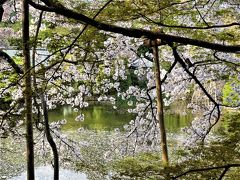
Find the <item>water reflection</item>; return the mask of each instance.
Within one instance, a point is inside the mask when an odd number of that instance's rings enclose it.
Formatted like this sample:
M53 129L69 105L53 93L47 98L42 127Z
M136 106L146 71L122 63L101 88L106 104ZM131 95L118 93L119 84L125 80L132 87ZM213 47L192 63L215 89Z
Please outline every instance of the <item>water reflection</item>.
M126 112L124 113L114 109L109 105L90 105L89 107L79 110L79 112L75 112L73 108L68 106L65 106L53 111L49 111L49 117L50 121L56 121L60 120L65 119L67 120L67 124L63 126L63 130L76 130L81 127L92 130L108 130L110 131L116 128L123 130L123 125L127 124L131 120L135 118L135 116ZM187 113L181 115L178 113L165 113L165 123L166 127L169 132L178 132L181 128L189 125L192 119L192 115ZM75 121L75 119L80 113L84 114L85 119L83 122Z
M182 115L178 114L165 114L165 124L166 128L168 131L169 132L176 132L180 131L180 129L189 125L190 125L191 122L193 118L194 117L190 114L186 114Z
M83 173L76 172L71 170L63 169L60 168L59 175L59 179L62 180L87 180L87 176ZM35 170L35 179L38 180L52 180L53 178L53 168L49 165L45 166L37 167ZM10 179L11 180L26 180L27 178L26 172L24 172L17 176Z
M63 130L74 131L81 127L92 130L112 130L115 128L121 128L131 120L134 119L134 115L127 113L119 112L118 110L114 110L110 105L93 105L81 110L81 112L75 112L74 109L68 106L65 106L53 111L49 111L49 119L52 121L56 121L60 120L65 119L67 120L67 124L63 126ZM180 129L186 126L190 123L192 119L192 115L187 113L182 113L181 115L173 110L165 114L165 124L168 132L170 132L174 134L178 134ZM66 169L60 169L60 180L84 180L88 178L86 174ZM49 164L48 166L43 166L36 168L36 180L53 180L53 169ZM24 172L16 177L9 179L12 180L26 180L26 172ZM83 113L86 119L82 122L75 121L75 118L80 114L78 113ZM180 108L178 105L178 111Z
M80 110L78 111L80 112L75 112L72 107L66 106L60 108L56 110L52 111L49 112L49 117L50 121L56 121L60 120L65 119L67 120L67 124L63 126L63 130L75 130L81 127L88 129L95 130L112 130L116 128L122 128L124 124L127 124L130 120L134 119L134 115L127 113L121 113L116 110L114 110L111 106L107 105L92 105L88 107ZM75 119L79 114L80 113L84 114L85 118L83 122L75 121Z

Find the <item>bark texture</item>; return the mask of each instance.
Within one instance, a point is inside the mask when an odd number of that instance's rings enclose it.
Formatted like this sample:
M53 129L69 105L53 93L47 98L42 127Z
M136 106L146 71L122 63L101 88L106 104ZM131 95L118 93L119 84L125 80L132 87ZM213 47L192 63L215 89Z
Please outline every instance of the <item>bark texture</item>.
M45 133L48 141L51 147L53 153L54 161L54 180L59 180L59 159L57 147L53 139L50 131L51 131L49 126L49 122L47 106L45 98L43 93L42 92L41 97L42 105L44 117L45 127Z
M158 50L158 46L156 45L152 47L153 49L154 58L155 68L155 79L156 83L157 99L157 114L159 122L160 130L160 137L162 152L162 157L163 165L167 167L169 162L168 157L167 142L165 126L164 121L163 101L162 94L161 84L160 69L159 59Z
M23 36L22 40L23 44L24 66L24 71L26 74L24 79L25 85L25 95L24 93L25 99L25 106L26 134L26 139L27 159L27 180L33 180L35 179L34 166L34 147L33 132L32 111L32 97L31 76L30 70L31 66L30 58L29 41L29 7L28 2L27 0L23 0L23 6L22 15L23 13L22 22Z

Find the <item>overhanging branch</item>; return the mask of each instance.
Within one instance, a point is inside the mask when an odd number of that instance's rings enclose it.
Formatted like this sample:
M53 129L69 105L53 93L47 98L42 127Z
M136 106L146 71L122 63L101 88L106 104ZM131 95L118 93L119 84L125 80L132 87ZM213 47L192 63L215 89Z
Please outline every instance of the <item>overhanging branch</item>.
M17 72L15 73L22 74L23 74L23 70L19 67L9 55L1 50L0 51L0 57L3 57L5 60L6 58L6 60L11 67Z
M45 5L46 4L50 4L50 6L44 6L36 3L32 1L29 1L30 5L37 9L46 11L50 12L54 12L65 17L74 19L80 21L81 23L88 24L100 30L108 31L109 32L118 33L126 36L131 37L137 38L146 37L150 39L161 39L168 42L175 42L187 45L192 45L215 50L225 52L229 52L236 53L240 52L240 45L232 46L225 45L213 43L208 42L194 39L177 36L166 34L159 32L155 32L143 29L127 28L121 27L114 25L103 23L101 22L88 17L82 14L69 9L64 7L64 6L57 4L50 3L50 1L48 0L44 0Z
M229 170L229 168L234 167L240 167L240 164L226 164L228 165L217 166L204 168L194 169L189 170L181 174L174 177L172 177L172 179L176 179L186 175L190 173L202 172L203 171L208 171L220 169L224 169L227 170L225 169ZM224 176L226 172L224 170ZM220 177L221 177L223 173L222 173Z

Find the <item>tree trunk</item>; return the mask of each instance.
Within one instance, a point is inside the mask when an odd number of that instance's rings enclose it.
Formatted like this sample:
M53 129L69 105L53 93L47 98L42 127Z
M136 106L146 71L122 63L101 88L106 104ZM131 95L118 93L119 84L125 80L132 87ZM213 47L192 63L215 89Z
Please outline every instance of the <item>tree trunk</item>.
M32 69L33 77L33 87L35 88L35 92L39 94L41 99L42 106L44 118L45 132L47 139L51 147L53 153L54 159L54 180L59 180L59 159L57 147L51 135L49 124L48 111L46 101L44 96L44 92L40 92L37 86L37 83L36 78L37 80L35 69L35 65L36 61L35 57L37 45L38 36L41 25L43 15L43 11L41 11L39 18L39 19L35 36L34 42L33 44L32 59L33 71ZM38 103L37 102L36 97L35 95L34 102L39 112L40 110L40 108ZM40 118L40 116L38 116L38 122Z
M24 93L25 99L25 110L26 116L25 114L26 122L26 138L27 158L27 180L34 180L34 146L33 135L32 114L32 96L31 79L31 75L30 71L31 65L30 60L29 39L29 6L27 0L23 0L23 6L22 15L23 13L22 22L23 36L22 40L23 44L24 66L24 73L26 73L24 80L25 80L25 95Z
M153 51L155 67L155 76L157 96L157 115L159 120L160 130L160 136L162 152L162 158L163 164L164 166L168 166L169 161L168 160L168 156L167 143L165 127L164 122L163 104L162 93L161 85L160 68L158 52L158 46L156 45L154 46L153 47ZM155 42L154 44L156 44Z
M45 133L48 141L51 147L53 153L54 161L54 180L59 180L59 160L57 147L51 135L49 124L48 113L46 101L44 95L44 93L41 93L41 97L43 112L44 116L45 128Z

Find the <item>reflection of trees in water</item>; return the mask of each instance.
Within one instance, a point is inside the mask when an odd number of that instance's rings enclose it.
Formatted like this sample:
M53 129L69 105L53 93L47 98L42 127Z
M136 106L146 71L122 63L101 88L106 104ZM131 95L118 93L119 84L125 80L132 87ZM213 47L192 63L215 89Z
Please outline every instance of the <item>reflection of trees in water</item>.
M65 106L55 110L51 111L49 114L51 121L58 121L63 119L67 119L67 124L62 128L65 130L75 130L79 128L79 127L83 127L88 129L101 130L112 130L115 128L122 128L124 124L128 123L132 118L133 120L133 115L126 113L127 114L119 113L110 106L102 105L93 105L86 108L82 109L77 112L74 111L72 107L68 106ZM84 114L84 118L85 117L83 122L79 122L75 121L75 119L79 114L80 113Z
M193 116L190 114L183 115L177 114L166 114L165 117L165 123L167 130L173 132L181 130L179 129L187 126L188 126L192 120Z
M173 132L179 131L181 127L182 128L188 126L193 119L193 114L189 111L187 109L187 102L182 100L178 100L180 101L176 101L167 108L169 109L166 109L165 120L165 124L168 131Z
M81 127L88 129L99 130L112 130L116 128L119 128L123 130L123 126L129 122L134 118L134 114L124 113L120 113L112 108L110 105L90 105L89 107L82 109L77 112L70 106L65 106L59 109L50 112L49 114L52 121L57 121L63 119L67 119L67 124L63 126L63 130L75 130ZM171 106L166 115L165 123L168 131L173 132L178 131L182 128L189 125L193 117L190 113L186 112L185 111L186 102L180 102ZM83 122L78 122L74 120L80 113L84 114L85 118Z
M103 113L104 109L94 106L91 108L93 109L91 115L92 113L93 121L97 122L95 121L99 122L103 122L104 124L104 119L108 117L105 116L106 113Z

